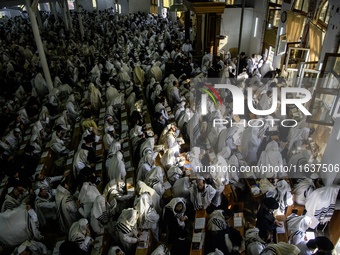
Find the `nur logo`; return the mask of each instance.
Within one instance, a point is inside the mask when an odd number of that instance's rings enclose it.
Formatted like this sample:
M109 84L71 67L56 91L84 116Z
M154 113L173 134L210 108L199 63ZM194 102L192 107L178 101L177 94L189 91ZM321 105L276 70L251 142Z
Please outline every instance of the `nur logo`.
M203 85L205 86L212 91L213 91L213 92L217 97L218 98L221 105L222 107L222 102L220 97L215 89L211 86L207 84L200 82L199 81L198 85ZM212 99L214 102L216 107L217 105L217 104L214 96L206 89L201 87L201 88L198 89L200 90L207 93ZM208 95L204 94L203 93L202 97L204 96L206 97ZM203 98L202 98L202 102L203 102ZM206 100L205 101L206 103Z

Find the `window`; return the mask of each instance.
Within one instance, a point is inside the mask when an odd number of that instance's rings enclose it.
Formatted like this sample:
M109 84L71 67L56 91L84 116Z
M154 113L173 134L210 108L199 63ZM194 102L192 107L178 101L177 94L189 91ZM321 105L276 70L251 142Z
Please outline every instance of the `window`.
M327 25L329 21L330 15L330 10L329 5L327 0L323 5L320 12L318 19L318 22L324 23L324 25Z
M312 99L309 109L312 115L307 117L307 122L311 123L324 125L333 126L334 122L335 116L339 114L339 105L338 94L340 90L340 54L327 53L322 67L321 75L314 93Z
M294 8L292 8L296 11L303 12L303 13L307 13L308 11L308 0L296 0L294 4Z
M74 0L68 0L68 4L69 10L74 10L75 9L74 4Z
M92 0L92 4L94 9L98 8L97 7L97 3L96 0Z
M151 13L157 14L158 12L158 0L151 0L151 11L150 9Z
M267 28L277 27L279 26L280 18L281 8L271 7L269 7L269 11L268 20Z

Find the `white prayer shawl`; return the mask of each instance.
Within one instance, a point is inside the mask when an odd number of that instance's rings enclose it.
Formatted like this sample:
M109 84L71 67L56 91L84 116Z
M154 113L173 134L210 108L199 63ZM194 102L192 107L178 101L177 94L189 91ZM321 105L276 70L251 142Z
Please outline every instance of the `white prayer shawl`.
M330 221L335 209L336 200L337 198L340 186L335 185L331 185L316 189L310 196L305 205L306 211L307 209L307 215L315 219L319 222L323 224L329 221Z
M35 202L35 210L37 214L40 226L45 226L46 224L47 219L51 219L56 220L57 217L56 204L51 194L47 193L48 194L48 198L43 198L39 196L36 197Z
M120 182L125 180L126 172L125 165L123 160L123 156L121 152L119 150L117 153L113 155L111 160L110 161L108 172L108 176L110 180L114 179Z
M83 218L78 221L73 223L69 231L69 233L68 237L69 241L74 242L78 244L79 248L85 251L88 251L89 246L92 244L93 240L91 237L87 237L86 235L88 220Z
M309 227L311 222L311 218L307 215L299 216L293 213L294 214L289 215L286 220L287 224L288 239L290 240L290 244L296 245L302 241L304 240L305 233Z
M147 184L141 181L138 181L137 184L137 188L138 194L142 194L146 192L149 192L152 198L152 202L154 207L158 214L162 213L161 212L160 201L161 198L155 190L147 185Z
M20 207L0 213L0 242L6 245L13 246L17 246L21 244L27 240L30 240L34 238L38 240L43 239L34 221L29 215L24 205Z
M90 91L90 100L91 104L95 110L99 110L99 108L101 101L101 94L99 90L92 84L94 83L90 83L89 89Z
M271 142L267 144L265 151L262 152L258 163L258 166L262 167L263 166L282 167L283 163L282 158L281 152L280 154L278 143L275 141L271 141Z
M186 210L186 202L184 198L180 197L175 197L177 198L173 198L165 207L166 208L170 208L173 213L176 217L177 221L180 226L185 227L185 222L183 221L181 221L181 217L183 217ZM178 212L178 214L175 210L176 206L178 203L182 203L183 204L181 212ZM165 211L164 209L163 214Z
M138 65L134 68L133 74L134 82L135 84L139 84L143 85L144 81L145 81L144 74L145 74L142 68Z
M21 119L24 124L29 124L30 122L29 118L27 114L27 112L25 108L23 108L19 110L18 113Z
M301 205L305 205L306 201L308 201L310 196L312 193L316 188L311 178L307 177L301 181L295 186L293 191L294 197L294 201L299 204Z
M139 197L135 199L134 208L134 209L138 211L139 217L137 223L138 221L138 226L143 229L151 229L152 232L157 241L158 239L158 222L160 218L153 206L152 199L149 193L144 193L139 196Z
M202 164L200 160L200 147L193 147L187 154L186 156L192 167L195 172L202 167Z
M221 203L222 199L221 196L225 186L229 184L229 175L227 169L228 165L226 161L222 156L218 155L217 156L212 166L214 170L212 171L211 169L210 174L211 176L213 181L213 185L216 191L216 195L215 195L213 200L212 202L217 208Z
M268 94L264 93L261 98L259 102L260 109L263 110L269 110L271 105L270 98L266 95Z
M31 255L42 255L47 254L47 249L45 245L43 243L32 240L28 240L24 242L18 247L18 250L20 246L23 247L27 248L31 251ZM14 251L14 255L16 251L17 252L18 252L16 248Z
M74 222L78 220L78 213L77 211L78 209L74 198L69 191L60 185L59 185L56 192L55 199L57 206L60 227L63 232L67 233L70 227Z
M201 192L198 191L197 185L194 185L189 189L190 193L190 199L193 205L195 210L198 210L203 208L206 209L210 204L216 193L216 190L211 186L207 184L204 185L204 190Z
M153 153L154 143L154 137L149 137L149 139L148 137L144 143L143 142L140 148L140 158L144 157L147 153Z
M237 127L230 127L230 128L222 130L218 137L217 152L218 153L224 149L227 145L227 142L230 138L231 140L233 139L233 135L237 132ZM236 148L235 147L234 145L233 148L229 148L232 149ZM228 147L230 147L229 145Z
M167 171L167 175L169 182L173 184L174 182L180 178L183 174L183 172L179 167L175 166L171 166L169 170Z
M106 133L103 138L104 147L105 151L108 151L110 149L111 145L115 140L113 136L110 134Z
M132 252L132 248L133 248L135 243L137 243L137 236L138 232L136 226L137 220L136 218L138 214L137 210L135 210L131 208L127 209L124 209L119 217L117 221L117 225L116 229L118 230L118 235L119 239L124 251L128 252Z
M35 87L36 90L40 98L42 98L49 93L46 81L45 80L41 73L38 73L35 77L34 81Z
M258 228L254 228L246 231L245 238L246 253L248 254L255 255L259 255L267 245L259 236L259 230Z
M108 252L108 255L116 255L116 250L121 250L122 251L122 255L126 255L119 246L112 246Z
M87 159L89 150L81 149L75 154L74 158L73 169L74 178L75 177L76 179L82 169L86 167L89 167L89 163Z
M259 128L253 127L249 127L247 128L246 128L244 132L243 132L241 144L241 151L246 160L247 163L249 164L257 161L257 150L262 140L258 138L259 134Z
M100 193L96 187L97 186L91 185L87 182L84 182L81 189L79 193L78 199L81 205L81 208L79 208L79 211L81 215L85 218L88 218L90 215L93 204L96 198L96 197L100 195Z
M64 110L62 115L56 120L56 125L60 125L63 129L70 131L71 127L71 125L69 125L67 113L68 113L67 110Z
M178 117L177 124L178 122L178 127L181 131L182 129L184 125L184 124L188 122L192 116L193 115L190 109L186 108L184 113L179 115Z
M300 128L302 127L297 126L292 128L291 128L288 135L288 151L290 152L300 146L301 146L302 142L302 140L306 140L308 137L310 129L306 127Z
M159 66L160 66L160 62L158 62L150 69L151 77L154 77L156 81L161 82L162 76L162 71Z
M120 81L125 83L126 82L130 81L130 77L128 73L122 68L121 68L118 75Z
M298 255L300 252L300 250L294 245L289 244L284 242L280 242L276 244L270 244L259 254L262 255Z
M164 178L162 169L158 166L154 167L146 174L145 179L145 183L152 188L162 197L165 191L165 189L163 185L163 178Z
M165 245L166 244L162 244L158 246L151 254L152 255L169 255L171 254L169 250Z
M209 219L207 225L207 229L210 231L216 231L225 230L228 226L228 225L223 214L223 210L215 210L209 215Z
M46 106L42 106L42 108L39 115L39 120L40 120L46 123L47 125L49 122L49 117L48 119L49 113L48 108Z
M91 213L91 223L90 223L92 228L98 235L103 234L104 234L105 226L109 223L110 217L110 216L114 214L115 210L115 208L117 204L115 199L112 200L110 205L108 202L107 202L104 195L100 195L95 199Z
M200 135L199 120L200 116L199 115L196 111L193 116L190 119L187 124L187 129L186 131L192 145L195 146L196 144L197 139L199 138L201 134Z
M141 158L138 165L137 174L136 180L139 181L139 180L144 181L147 174L152 168L154 164L153 158L153 154L151 153L147 153Z
M188 199L189 199L190 191L189 192L190 186L190 184L189 177L184 177L175 181L175 182L172 187L172 195L174 198L177 197L182 197Z

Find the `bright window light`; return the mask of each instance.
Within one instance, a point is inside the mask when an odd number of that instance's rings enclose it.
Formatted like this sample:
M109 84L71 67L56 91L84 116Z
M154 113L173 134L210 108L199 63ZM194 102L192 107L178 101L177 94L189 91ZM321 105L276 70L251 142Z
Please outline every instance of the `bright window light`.
M256 17L255 24L254 33L254 37L256 37L257 31L258 21L258 17Z

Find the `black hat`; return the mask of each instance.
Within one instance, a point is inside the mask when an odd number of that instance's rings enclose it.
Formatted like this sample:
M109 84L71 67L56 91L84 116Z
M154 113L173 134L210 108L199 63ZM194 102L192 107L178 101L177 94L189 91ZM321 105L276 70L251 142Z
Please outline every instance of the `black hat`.
M264 205L270 209L273 209L274 210L278 209L279 205L277 201L273 198L271 197L269 198L265 198L264 201Z
M321 249L327 252L328 251L332 251L334 249L334 245L333 244L327 237L323 236L320 236L315 238L316 246L317 244L318 249Z
M84 139L86 143L90 143L95 141L94 137L91 135L89 135L84 138Z
M162 116L162 113L158 112L155 113L155 118L158 119L159 119L160 116Z

